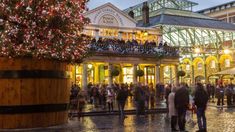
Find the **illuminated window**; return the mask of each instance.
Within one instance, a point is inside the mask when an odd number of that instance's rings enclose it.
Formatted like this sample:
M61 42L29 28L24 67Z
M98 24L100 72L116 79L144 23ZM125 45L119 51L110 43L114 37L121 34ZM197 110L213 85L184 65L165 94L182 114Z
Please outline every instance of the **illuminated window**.
M212 69L213 68L216 68L216 64L214 60L212 60L210 65Z
M226 67L230 67L230 60L229 59L225 59L224 64L225 62L225 67L228 68Z
M203 65L202 65L201 61L199 64L198 62L198 70L202 70Z
M79 85L81 85L82 73L82 67L77 65L75 67L75 83Z
M133 67L124 67L123 70L123 75L124 81L123 79L124 83L129 83L133 82Z
M186 66L186 71L190 71L190 65L188 63Z

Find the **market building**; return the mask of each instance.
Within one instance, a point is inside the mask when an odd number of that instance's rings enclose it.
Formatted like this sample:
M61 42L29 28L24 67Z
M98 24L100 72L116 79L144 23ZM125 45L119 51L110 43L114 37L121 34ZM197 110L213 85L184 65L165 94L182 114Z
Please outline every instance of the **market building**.
M197 12L217 19L220 20L231 23L235 23L235 1L230 1L232 2L229 2L215 6L205 9L198 11Z
M81 84L84 88L89 83L106 83L110 85L114 82L121 83L135 83L139 81L146 84L155 84L159 82L166 83L174 83L178 82L177 71L182 70L186 72L186 76L181 79L189 84L194 84L197 80L205 83L210 82L214 83L220 78L215 73L233 67L234 63L233 50L235 45L234 38L235 25L221 21L199 13L192 11L196 3L186 0L150 0L129 8L122 11L110 3L105 4L85 13L86 17L90 18L91 22L88 26L84 27L84 33L93 37L97 43L101 38L109 41L100 41L99 44L91 44L94 54L84 60L82 64L75 67L73 80L78 84ZM169 48L167 51L157 48L161 42L167 42ZM112 75L112 69L119 68L120 74L114 78ZM144 71L144 76L137 78L136 72L139 68ZM139 44L133 46L132 41L135 40ZM145 45L146 41L151 42L152 45ZM113 39L116 42L109 42ZM230 79L231 75L226 77ZM116 41L121 39L122 42Z

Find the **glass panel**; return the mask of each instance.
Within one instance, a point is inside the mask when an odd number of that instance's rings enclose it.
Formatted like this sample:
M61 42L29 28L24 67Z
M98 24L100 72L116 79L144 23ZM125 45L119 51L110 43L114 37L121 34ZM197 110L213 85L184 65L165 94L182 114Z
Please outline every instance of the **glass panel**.
M201 62L199 62L198 65L198 70L202 70L203 66Z
M214 60L212 60L211 63L211 68L216 68L216 64Z
M128 83L128 84L132 82L133 82L133 67L124 67L123 70L123 79L124 83Z
M75 67L75 82L76 84L81 86L82 76L82 67L77 65Z

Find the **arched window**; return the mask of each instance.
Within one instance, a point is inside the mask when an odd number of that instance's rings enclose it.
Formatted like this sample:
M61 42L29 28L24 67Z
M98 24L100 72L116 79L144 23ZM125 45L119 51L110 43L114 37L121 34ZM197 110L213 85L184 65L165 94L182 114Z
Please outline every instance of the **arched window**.
M198 68L197 66L198 70L202 70L203 66L203 65L200 61L198 64Z
M226 68L230 67L230 59L225 59L224 64Z
M212 68L216 68L216 65L215 60L212 60L210 64L211 69Z

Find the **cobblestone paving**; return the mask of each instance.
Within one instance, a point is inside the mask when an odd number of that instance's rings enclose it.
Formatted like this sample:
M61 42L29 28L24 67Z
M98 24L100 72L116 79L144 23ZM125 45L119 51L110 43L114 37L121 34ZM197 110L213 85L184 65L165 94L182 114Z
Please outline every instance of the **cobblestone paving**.
M137 117L133 115L128 115L126 119L124 121L119 118L119 116L110 116L90 117L86 117L82 119L79 121L77 119L71 120L65 125L47 128L42 129L26 130L21 130L22 131L27 132L170 132L170 123L169 121L165 119L166 115L167 114L157 114L153 115L148 115L147 117L141 116L142 117ZM216 108L208 108L207 113L208 132L235 132L235 109L229 109L219 110ZM190 132L195 132L198 128L196 124L194 128L188 124L186 129ZM194 120L196 121L196 116L194 116ZM19 131L19 130L13 130L15 131ZM11 132L13 131L12 129Z

